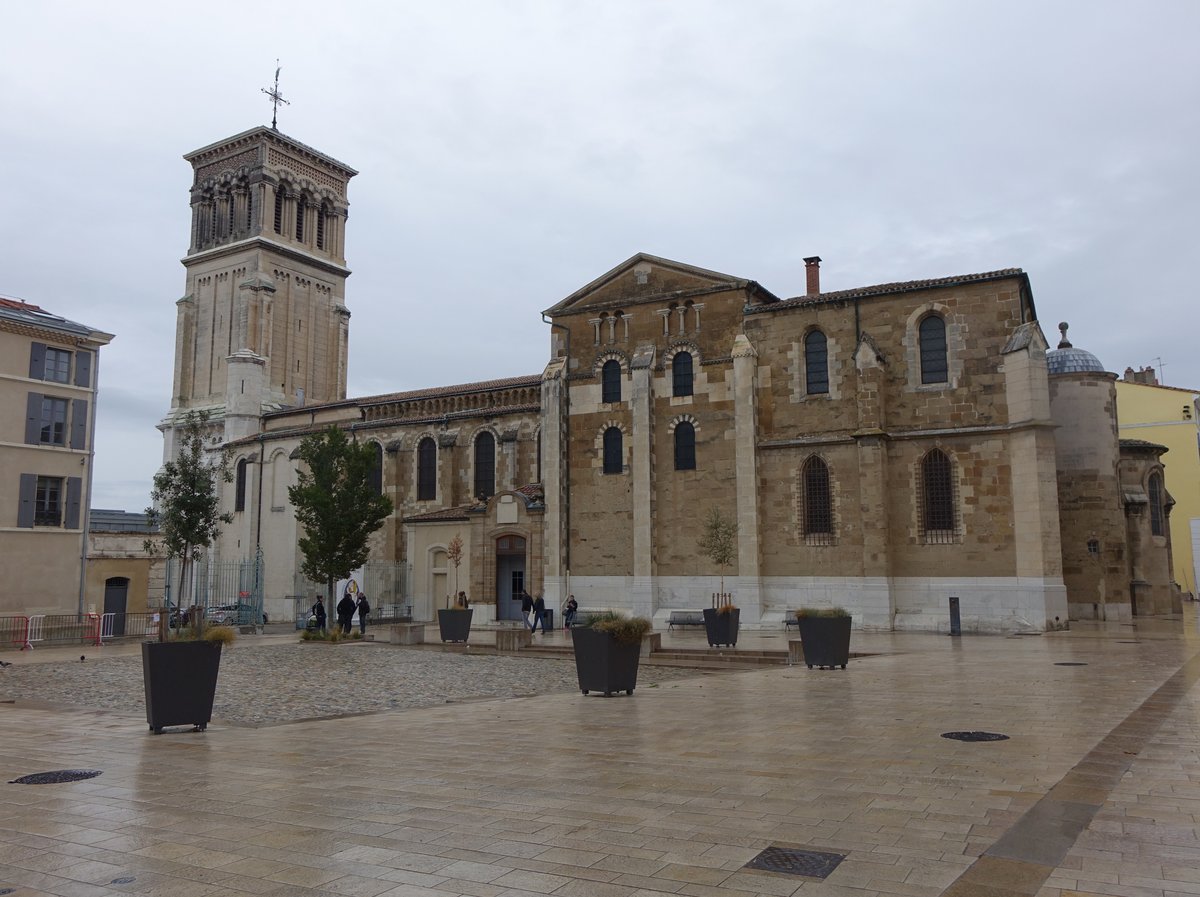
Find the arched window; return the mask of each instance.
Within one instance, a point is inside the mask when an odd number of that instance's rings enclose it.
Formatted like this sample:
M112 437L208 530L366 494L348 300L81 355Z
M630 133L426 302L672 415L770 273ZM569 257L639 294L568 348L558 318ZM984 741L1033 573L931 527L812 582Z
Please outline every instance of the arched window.
M608 474L619 474L623 472L623 435L619 427L610 427L604 431L603 442L603 473Z
M674 356L672 364L673 376L673 396L693 396L693 360L691 354L687 352L679 352Z
M803 533L807 544L822 545L832 544L833 530L832 502L828 467L822 458L814 455L805 462L802 473L803 487Z
M695 430L693 424L687 421L681 421L676 426L674 432L674 457L676 470L696 470L695 438Z
M1148 486L1150 513L1151 533L1155 536L1165 536L1163 490L1162 477L1156 472L1149 475Z
M245 510L245 506L247 483L247 459L243 458L238 461L236 466L235 481L235 512L241 512Z
M805 380L806 393L811 395L820 394L829 394L829 384L827 346L827 340L824 334L818 330L813 330L805 338L804 342L806 375Z
M296 204L295 237L297 241L304 241L304 222L305 204L302 198L298 198Z
M614 359L609 359L602 367L602 403L616 403L621 401L621 367L620 362Z
M490 432L484 431L475 439L474 497L484 499L492 497L495 493L495 442L494 437Z
M284 193L281 188L277 188L275 194L274 222L273 227L275 233L282 234L284 198Z
M437 453L435 441L430 437L426 437L418 444L417 500L421 501L434 500L436 496L436 471Z
M372 493L376 495L383 495L383 449L381 444L377 443L372 443L374 452L374 456L372 466L369 473L368 482L369 487Z
M926 543L953 543L956 530L956 519L952 464L948 456L938 449L932 449L921 462L921 488L922 530Z
M317 210L316 223L316 249L325 250L325 225L326 209L322 207Z
M929 315L920 322L919 333L921 380L922 384L948 383L948 365L945 321L937 315Z

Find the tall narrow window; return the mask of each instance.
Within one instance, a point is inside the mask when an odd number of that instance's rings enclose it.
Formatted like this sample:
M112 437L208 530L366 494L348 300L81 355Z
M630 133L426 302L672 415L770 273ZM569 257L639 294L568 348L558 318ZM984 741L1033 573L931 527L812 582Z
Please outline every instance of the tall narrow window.
M621 430L617 427L611 427L605 430L603 437L603 473L608 474L619 474L623 472L623 436Z
M383 495L383 448L381 444L377 443L372 443L374 451L373 463L369 473L368 485L373 495Z
M1165 536L1163 490L1162 477L1156 472L1149 477L1148 486L1150 513L1151 533L1155 536Z
M304 224L305 204L302 199L298 199L296 203L295 238L298 241L304 241Z
M676 470L696 470L695 433L694 425L687 421L681 421L676 425L674 433L674 458Z
M540 429L537 434L536 457L536 482L542 483L542 451L543 447L542 432Z
M316 245L318 249L325 250L325 217L326 209L323 207L317 210L316 223Z
M926 543L947 543L955 541L956 519L952 464L948 456L938 449L933 449L921 461L921 484L922 530Z
M36 480L36 492L33 525L38 526L60 526L62 522L62 478L39 476Z
M437 457L436 444L432 438L428 437L422 439L418 446L417 499L421 501L434 500L436 496L436 463Z
M687 352L679 352L674 356L672 366L673 376L672 380L673 386L673 396L693 396L693 360L691 354Z
M274 232L278 234L282 234L284 195L282 189L277 188L275 194L274 223Z
M618 360L607 360L602 367L602 403L616 403L621 401L621 366Z
M495 443L494 436L486 431L479 434L475 442L474 497L481 499L487 499L495 495Z
M811 395L820 394L829 394L829 384L827 346L827 340L824 334L818 330L813 330L805 338L804 345L805 349L806 393Z
M812 545L832 545L833 527L832 502L828 467L821 457L812 456L805 462L802 473L803 497L803 533L806 543Z
M228 230L228 235L232 236L235 231L235 195L231 193L227 195L227 208Z
M921 373L921 382L925 384L944 383L948 382L948 365L945 321L937 315L929 315L919 323L919 337Z
M41 399L41 411L39 440L41 444L47 445L66 446L66 426L68 403L66 399L44 396Z
M235 512L241 512L245 510L246 495L247 487L247 460L243 458L238 461L236 466L235 481Z

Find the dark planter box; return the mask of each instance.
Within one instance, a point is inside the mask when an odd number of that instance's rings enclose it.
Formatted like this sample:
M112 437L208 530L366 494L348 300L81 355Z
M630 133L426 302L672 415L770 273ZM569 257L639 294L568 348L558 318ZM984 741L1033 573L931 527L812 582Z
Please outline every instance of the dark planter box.
M159 735L166 726L189 725L203 731L211 719L221 654L221 644L204 641L181 642L142 642L142 651L146 714L150 730Z
M739 631L740 609L735 609L727 613L720 613L714 608L704 608L703 612L707 638L710 647L721 645L736 646Z
M441 641L446 642L467 642L469 635L473 613L473 609L462 610L448 609L439 609L438 618Z
M799 619L798 626L801 638L805 662L809 669L815 666L822 668L839 666L844 670L848 662L850 650L851 621L850 617L808 617Z
M570 631L574 649L579 687L584 695L592 691L602 692L606 697L622 690L631 695L636 685L641 643L623 644L615 641L608 633L585 627L573 627Z

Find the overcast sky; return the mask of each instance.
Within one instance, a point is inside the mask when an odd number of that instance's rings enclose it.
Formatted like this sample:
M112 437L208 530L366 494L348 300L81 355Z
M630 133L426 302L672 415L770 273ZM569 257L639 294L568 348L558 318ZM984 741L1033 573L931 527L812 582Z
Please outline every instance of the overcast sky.
M1041 323L1053 345L1065 318L1074 344L1092 350L1111 371L1163 362L1166 384L1200 388L1200 365L1187 309L1194 300L1200 145L1200 2L804 2L604 0L600 2L174 3L42 2L5 5L5 48L0 57L0 291L117 335L102 353L94 506L142 510L163 449L155 425L169 408L177 299L184 293L191 171L182 154L270 120L269 87L278 55L282 64L280 130L354 167L347 238L351 396L541 372L550 344L540 312L639 250L757 281L780 296L804 292L803 256L822 255L825 290L1014 267L1029 271Z

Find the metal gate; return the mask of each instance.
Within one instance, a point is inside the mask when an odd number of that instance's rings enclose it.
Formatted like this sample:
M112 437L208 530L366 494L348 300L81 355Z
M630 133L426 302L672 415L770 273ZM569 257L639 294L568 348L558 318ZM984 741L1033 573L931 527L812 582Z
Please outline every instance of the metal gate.
M260 552L255 558L238 561L216 561L204 559L191 564L191 583L184 582L182 596L177 595L180 589L180 560L169 557L166 567L165 604L170 609L172 626L193 606L205 608L208 621L243 626L261 626L263 622L263 560Z

